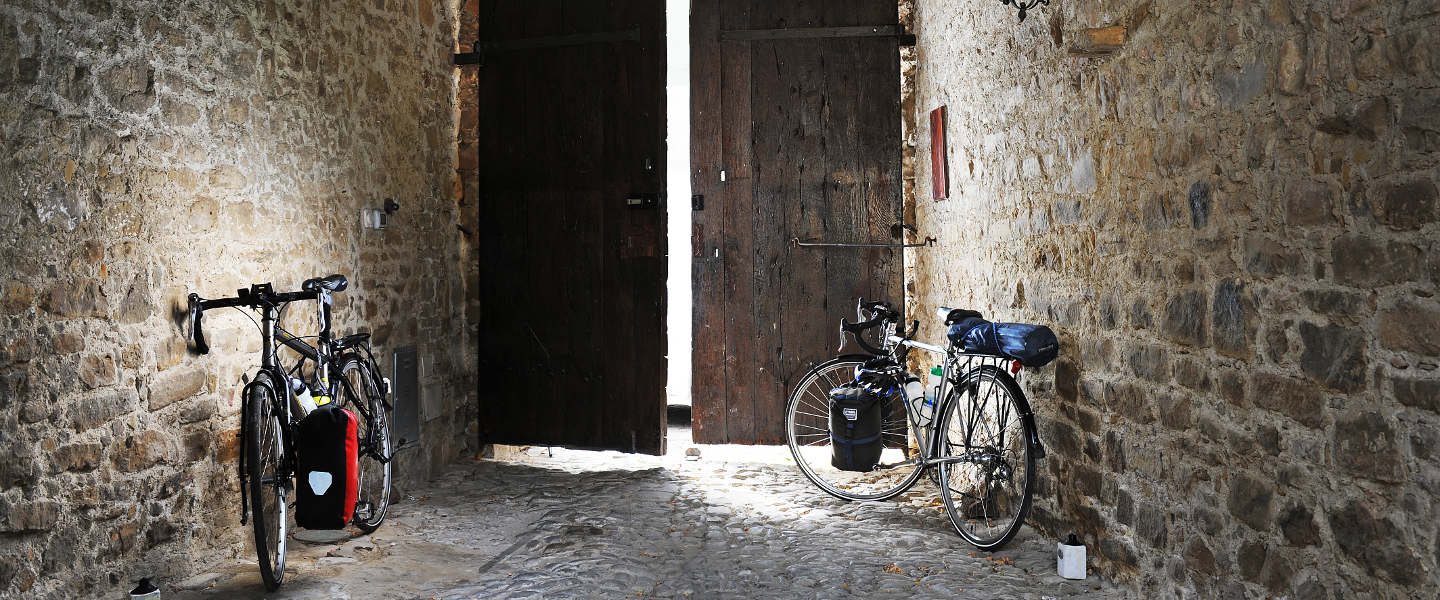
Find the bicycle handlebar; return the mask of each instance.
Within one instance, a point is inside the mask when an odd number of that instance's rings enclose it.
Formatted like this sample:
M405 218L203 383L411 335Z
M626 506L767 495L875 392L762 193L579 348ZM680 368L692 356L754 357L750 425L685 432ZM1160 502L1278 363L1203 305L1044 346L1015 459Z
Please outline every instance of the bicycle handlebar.
M881 355L886 354L885 350L873 346L866 341L862 333L870 328L901 320L901 314L887 301L867 301L862 297L857 300L857 318L860 322L852 323L843 317L840 326L841 350L845 344L845 334L850 333L860 347L865 351L873 355ZM918 327L918 321L912 329L911 336Z
M288 302L318 299L320 292L313 287L331 287L330 285L322 286L311 286L311 290L295 292L275 292L271 283L254 284L248 289L239 289L235 297L212 299L204 299L193 293L188 295L187 319L190 326L190 339L195 343L197 353L208 354L209 350L203 331L203 312L210 309L232 307L242 307L259 308L268 306L272 307ZM313 281L321 281L334 286L333 292L345 289L345 281L343 276L333 275L322 280L309 280L307 284ZM286 345L295 348L289 341L285 341Z

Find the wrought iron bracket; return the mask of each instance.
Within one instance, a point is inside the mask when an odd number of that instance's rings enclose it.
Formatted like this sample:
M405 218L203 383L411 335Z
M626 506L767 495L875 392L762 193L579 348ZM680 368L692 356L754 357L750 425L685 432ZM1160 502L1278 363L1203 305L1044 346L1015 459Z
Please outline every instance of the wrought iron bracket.
M934 237L926 237L924 242L912 244L884 244L862 243L836 243L814 242L801 242L797 236L791 240L792 246L803 247L840 247L863 248L910 248L932 246L936 245L937 241Z

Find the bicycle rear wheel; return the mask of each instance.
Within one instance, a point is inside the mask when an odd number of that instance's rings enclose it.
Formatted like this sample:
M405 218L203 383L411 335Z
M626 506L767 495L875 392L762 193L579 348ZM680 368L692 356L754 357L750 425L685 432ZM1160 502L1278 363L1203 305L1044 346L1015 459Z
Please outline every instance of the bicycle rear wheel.
M390 496L391 474L391 444L382 393L375 384L372 363L355 355L347 355L340 359L342 376L349 385L340 387L347 397L342 400L342 406L353 404L360 406L352 410L357 419L359 464L358 483L358 496L352 522L367 534L378 528L385 518ZM349 396L352 390L355 396Z
M924 471L907 462L908 427L903 398L898 392L882 400L882 433L885 447L876 470L865 472L844 471L831 466L832 444L829 427L829 392L836 387L855 380L855 369L871 357L843 356L818 365L803 376L789 397L784 419L788 445L796 463L807 478L825 492L848 501L889 499L908 490Z
M288 535L287 493L288 489L283 467L284 451L281 421L269 375L260 373L249 390L245 447L248 488L258 564L262 579L267 589L272 591L278 589L283 582Z
M962 460L942 463L940 475L942 498L947 513L960 536L983 551L998 550L1010 541L1022 525L1030 507L1034 480L1034 457L1031 452L1029 425L1021 418L1022 408L1028 405L1016 381L1000 368L987 365L965 373L955 391L948 395L940 424L943 435L941 450L945 458L958 457Z

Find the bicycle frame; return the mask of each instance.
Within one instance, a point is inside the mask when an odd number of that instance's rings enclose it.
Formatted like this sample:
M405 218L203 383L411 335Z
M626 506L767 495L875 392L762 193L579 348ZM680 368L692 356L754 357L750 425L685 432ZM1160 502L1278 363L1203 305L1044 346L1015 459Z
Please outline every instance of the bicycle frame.
M971 371L971 362L993 360L998 363L1009 362L1016 365L1012 360L993 356L961 353L942 347L911 340L895 335L886 337L889 344L919 349L943 356L943 373L940 385L936 393L937 402L934 414L939 415L950 408L950 403L958 401L960 397L946 392L953 392L953 380L957 373ZM917 464L923 468L931 465L967 461L971 456L937 457L940 432L935 426L928 427L929 441L919 433L916 417L910 416L910 425L920 446L919 457L923 459ZM1034 426L1034 417L1027 400L1022 397L1018 399L1021 411L1019 416L1025 423L1027 431L1031 432L1028 442L1034 449L1036 459L1045 458L1045 451ZM907 400L906 409L908 415L910 408ZM1011 372L1018 371L1012 367Z

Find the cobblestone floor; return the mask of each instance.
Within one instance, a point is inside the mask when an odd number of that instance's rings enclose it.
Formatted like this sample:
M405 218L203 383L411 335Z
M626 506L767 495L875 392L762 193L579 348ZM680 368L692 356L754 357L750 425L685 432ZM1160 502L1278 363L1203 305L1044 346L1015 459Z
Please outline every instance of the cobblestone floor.
M529 447L506 460L467 461L451 466L425 489L409 491L376 534L292 545L286 583L279 592L265 593L253 562L236 561L167 588L167 597L188 600L207 598L391 598L448 599L664 597L668 598L972 598L976 599L1129 598L1135 594L1095 576L1079 582L1055 575L1054 542L1027 528L1001 553L976 553L954 533L928 481L898 500L880 503L847 503L828 496L809 484L789 460L786 449L702 445L699 461L685 461L689 429L671 428L671 455L656 457ZM324 537L308 531L302 537Z

